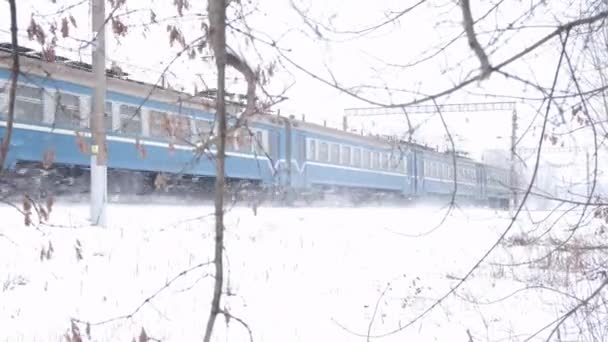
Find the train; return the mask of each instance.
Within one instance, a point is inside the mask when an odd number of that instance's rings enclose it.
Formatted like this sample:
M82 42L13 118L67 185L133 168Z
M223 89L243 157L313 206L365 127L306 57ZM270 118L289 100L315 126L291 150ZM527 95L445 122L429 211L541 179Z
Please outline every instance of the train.
M482 163L453 152L440 152L435 149L399 139L361 134L271 113L258 113L247 119L246 124L233 130L227 138L225 175L231 186L254 188L283 198L313 200L321 198L330 193L348 194L362 202L375 196L392 196L410 201L446 199L502 207L507 206L510 198L510 174L508 169ZM215 121L213 93L192 94L131 79L119 68L106 69L107 88L104 121L106 131L108 179L108 191L144 193L158 191L163 187L172 187L181 191L213 191L212 184L216 172L213 146L199 154L206 140L214 134ZM15 104L12 138L5 165L9 173L26 181L34 174L41 174L53 185L63 185L67 190L80 180L85 192L91 157L91 136L89 125L92 109L93 79L90 65L58 56L49 61L37 51L19 46L20 69ZM10 56L13 49L10 43L1 43L0 51L0 137L6 134L8 97L12 64ZM236 97L228 100L229 124L233 124L242 107L242 102Z

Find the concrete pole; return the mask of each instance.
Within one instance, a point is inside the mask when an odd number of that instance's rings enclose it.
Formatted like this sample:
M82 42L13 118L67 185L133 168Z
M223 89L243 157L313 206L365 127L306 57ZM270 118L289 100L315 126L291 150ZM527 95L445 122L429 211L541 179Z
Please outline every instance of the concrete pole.
M92 67L94 83L93 100L93 108L90 119L93 142L91 148L91 222L93 225L105 227L106 223L107 189L107 156L104 117L106 92L105 57L106 44L105 37L105 0L92 0L92 36L93 40L92 45Z

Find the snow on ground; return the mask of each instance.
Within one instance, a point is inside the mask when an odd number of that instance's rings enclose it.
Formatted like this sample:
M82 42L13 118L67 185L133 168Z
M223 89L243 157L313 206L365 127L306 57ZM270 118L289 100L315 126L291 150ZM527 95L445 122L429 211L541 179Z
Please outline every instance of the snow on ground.
M446 211L434 208L375 207L371 208L260 208L256 216L250 208L234 207L227 213L226 244L228 279L223 308L249 324L256 341L365 341L359 334L380 335L394 330L417 316L458 281L496 240L509 223L508 213L486 209L456 209L438 229ZM70 327L70 317L91 322L92 341L131 341L144 327L148 335L162 341L201 341L210 307L213 279L211 266L197 268L165 286L182 271L211 260L213 253L213 209L211 205L111 204L109 208L109 228L87 226L88 205L60 202L53 209L49 226L25 227L22 216L12 208L0 206L0 341L59 341ZM515 269L485 262L459 290L417 323L379 341L467 341L472 340L519 341L532 334L569 308L570 302L554 291L544 291L538 274L538 289L521 291L534 277L535 271L529 267ZM247 341L247 332L237 321L220 318L216 325L215 341ZM490 258L492 262L512 262L521 250L500 245ZM516 224L514 235L527 228L525 220ZM132 317L94 324L134 313Z

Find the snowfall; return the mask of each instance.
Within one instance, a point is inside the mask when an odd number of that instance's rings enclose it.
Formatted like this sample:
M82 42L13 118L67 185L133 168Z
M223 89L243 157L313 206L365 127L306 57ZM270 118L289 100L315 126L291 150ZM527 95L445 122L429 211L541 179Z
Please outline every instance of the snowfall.
M572 295L585 299L603 281L578 272L576 262L552 258L526 263L545 254L542 244L530 246L525 241L568 233L569 226L579 221L583 209L522 212L504 239L455 292L419 318L467 274L510 225L511 213L487 208L453 208L422 206L376 206L370 207L318 206L289 208L263 205L254 212L250 207L235 205L227 209L225 254L226 276L222 308L236 318L217 317L213 341L249 341L249 332L239 320L247 324L255 341L366 341L368 333L376 341L544 341L551 332L552 326L535 334L578 304ZM214 278L212 265L205 265L213 259L213 206L209 203L109 203L106 229L88 224L89 207L86 202L57 201L46 224L24 225L24 217L15 207L0 205L0 341L65 341L65 334L72 334L72 319L85 341L137 341L143 328L152 341L201 341L209 313ZM597 236L602 223L592 218L586 220L586 236ZM570 326L572 342L581 327ZM559 332L563 338L569 334L566 328Z

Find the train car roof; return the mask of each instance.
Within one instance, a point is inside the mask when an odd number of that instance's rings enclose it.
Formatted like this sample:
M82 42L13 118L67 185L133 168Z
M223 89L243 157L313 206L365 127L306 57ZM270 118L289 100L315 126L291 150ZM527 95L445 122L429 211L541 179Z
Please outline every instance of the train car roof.
M213 90L200 92L195 95L155 84L148 83L128 78L129 74L120 69L112 68L106 70L107 81L109 90L143 98L172 103L184 103L196 109L204 111L214 111L216 94ZM93 88L94 82L90 74L93 68L90 64L79 61L74 61L62 56L54 56L53 61L46 60L42 53L26 47L18 46L17 50L20 60L22 72L28 73L87 86ZM267 113L260 113L252 116L252 121L277 126L284 126L283 120L289 120L294 128L307 130L320 134L379 147L386 148L394 144L404 145L410 148L424 151L439 156L451 156L449 152L440 152L430 147L413 142L394 139L385 136L363 135L348 131L328 127L315 123L298 120L293 117L283 117ZM13 50L12 43L0 43L0 67L10 69L12 65L11 55ZM239 112L245 108L242 102L227 100L230 112ZM465 156L457 155L458 159L478 164L482 164ZM502 168L492 167L498 169Z
M181 102L201 110L213 110L215 106L215 99L212 92L202 92L195 95L162 86L158 84L147 83L129 78L129 74L117 68L106 69L107 82L109 90L134 96L172 103ZM44 77L51 77L56 80L66 81L90 87L93 87L93 80L90 76L92 65L80 61L76 61L60 56L55 56L52 61L47 61L41 53L26 47L18 46L17 51L19 55L22 72ZM13 48L10 43L0 43L0 67L10 69L12 65L11 55ZM228 100L228 104L235 113L245 107L242 103Z

